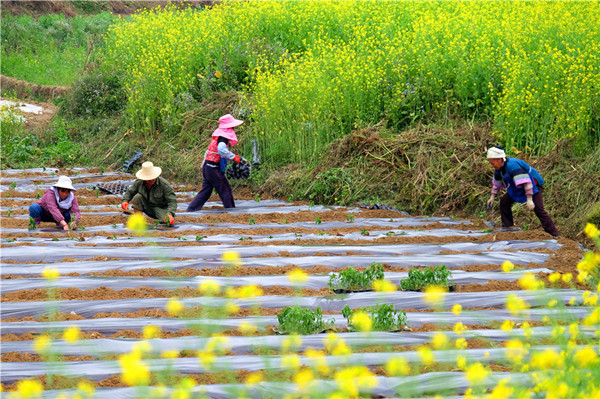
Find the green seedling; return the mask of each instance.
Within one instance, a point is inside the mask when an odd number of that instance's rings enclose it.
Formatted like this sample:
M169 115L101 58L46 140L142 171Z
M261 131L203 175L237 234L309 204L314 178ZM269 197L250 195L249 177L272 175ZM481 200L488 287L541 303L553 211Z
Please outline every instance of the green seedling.
M180 240L187 241L187 239L186 238L182 236L180 236L176 237Z
M493 229L486 229L481 232L485 233L492 233L493 231Z
M280 222L278 223L280 224L288 224L288 220L289 219L285 218Z
M278 316L279 326L278 330L282 333L311 334L332 327L334 323L334 319L324 322L321 308L318 305L315 310L298 306L288 307L284 308Z
M10 185L10 189L13 190L15 189L17 184L15 183L17 182L12 182Z
M51 242L52 241L59 241L59 239L57 238L52 238Z
M42 193L38 192L36 194L36 199L40 199L41 198L41 194Z
M321 232L316 235L318 236L324 236L325 234Z
M87 188L89 190L93 190L93 186L92 185L88 185Z
M389 222L394 222L393 218L390 217Z
M251 225L256 224L254 216L253 218L252 216L249 220L249 225Z
M365 236L369 236L370 235L369 231L365 228L364 227L361 231L361 235Z
M422 269L413 268L409 269L408 278L400 281L400 289L405 290L416 291L421 290L429 286L438 286L448 288L450 284L448 280L452 273L447 269L445 265L440 265L438 266L430 267Z
M98 198L100 194L100 190L98 188L94 188L96 189L94 190L97 198Z
M256 194L255 196L255 200L258 204L260 202L260 198L259 194Z
M302 237L302 235L297 233L294 233L295 237Z
M7 193L6 196L6 198L11 198L11 197L10 193Z
M382 265L377 263L373 262L369 268L362 272L357 271L354 267L349 267L343 270L339 274L334 273L330 275L328 285L332 291L340 290L353 291L372 290L372 285L375 280L382 280L384 277L384 270Z
M29 217L29 221L28 230L35 230L37 227L35 221L32 217Z
M8 238L7 241L9 243L15 242L17 240L13 238Z
M395 235L395 233L390 231L391 232L387 232L386 235L386 236L390 237Z
M321 224L322 223L321 219L317 216L315 219L315 223L317 224Z
M315 207L315 204L313 200L311 200L309 204L309 208L311 208Z
M354 222L355 218L353 214L347 214L346 220L349 222Z
M271 235L267 237L270 239L272 239L275 238Z
M372 322L372 331L395 331L402 330L409 325L405 312L400 310L396 310L393 304L379 304L379 305L360 308L358 309L352 309L346 304L342 310L342 314L347 320L349 331L355 331L356 329L352 322L352 317L356 311L361 311L370 315Z
M112 223L112 228L117 228L117 224L115 222L113 225Z
M9 207L7 211L7 217L11 217L13 209L10 207Z
M204 236L199 235L198 234L195 238L196 241L200 241L203 240Z

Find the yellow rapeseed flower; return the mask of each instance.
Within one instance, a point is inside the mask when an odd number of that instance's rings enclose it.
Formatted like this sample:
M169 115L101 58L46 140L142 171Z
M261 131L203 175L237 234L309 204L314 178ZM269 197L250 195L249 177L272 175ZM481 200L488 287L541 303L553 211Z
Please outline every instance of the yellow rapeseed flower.
M79 381L77 385L77 390L78 394L79 392L83 393L84 397L87 398L91 398L94 396L95 388L91 383L83 381Z
M234 251L227 251L223 253L222 258L223 263L227 266L232 267L241 267L242 265L242 261L239 253Z
M467 362L466 358L462 355L458 355L456 358L456 363L458 368L463 369L465 369Z
M501 266L503 272L508 273L514 269L514 265L512 262L508 261L504 261Z
M460 304L454 304L452 308L452 312L457 316L459 316L461 314L462 310L462 305Z
M65 330L63 334L63 338L69 343L73 343L79 340L81 332L80 328L77 326L70 326Z
M231 345L229 337L220 335L213 335L207 342L205 349L208 352L223 354L229 349Z
M160 326L150 325L148 325L143 327L143 335L144 339L148 339L159 338L161 337L161 330Z
M299 268L295 268L287 273L288 278L292 283L296 284L300 284L306 282L308 279L308 274L301 269Z
M465 369L466 374L466 378L469 380L472 385L481 383L485 381L490 373L489 370L484 367L481 363L478 362L467 366L466 371Z
M458 335L461 335L463 331L467 331L467 327L461 322L459 322L455 324L453 328L454 332Z
M495 386L490 394L489 399L505 399L511 397L514 391L514 388L508 385L510 381L511 377L509 377L499 381L496 387Z
M52 341L48 334L42 334L34 339L33 346L34 351L38 353L38 354L42 354L46 353L50 349Z
M212 296L218 294L220 291L220 287L219 283L214 280L210 279L208 279L203 281L199 284L198 288L202 295L208 296Z
M302 344L302 337L296 334L291 334L293 335L286 336L283 340L281 344L281 348L283 353L295 352ZM329 338L329 334L327 338L328 340Z
M381 280L375 280L373 283L373 287L374 291L379 292L384 292L397 291L398 287L388 280L383 279Z
M127 229L132 231L137 235L143 235L147 228L145 217L140 213L136 212L129 217L126 224Z
M201 366L208 371L211 370L212 366L214 363L216 359L216 355L215 354L210 352L198 351L197 354L198 359Z
M250 335L256 333L258 329L256 325L252 323L243 321L245 322L240 323L239 330L242 334L246 335Z
M507 332L513 331L512 330L515 325L516 324L512 321L510 320L506 320L502 323L501 328L501 329Z
M455 342L455 347L458 349L463 350L461 349L466 349L468 346L466 339L461 337L462 338L458 338Z
M436 332L432 338L431 343L432 341L432 346L437 350L442 350L447 348L449 344L449 340L447 336L444 333L440 332Z
M219 71L215 71L215 73L214 74L217 79L220 79L222 77L222 73Z
M255 385L265 380L264 372L260 369L259 371L251 373L247 375L244 381L246 385L251 386Z
M567 283L571 281L572 278L572 274L570 273L564 273L561 278L563 282Z
M238 298L248 298L252 297L261 296L263 295L263 289L258 286L253 284L245 286L242 286L238 288Z
M550 283L554 283L561 279L561 274L557 272L554 272L548 276L548 279Z
M166 350L161 352L161 358L168 359L175 359L179 357L179 351L177 350Z
M430 286L425 289L424 294L424 301L430 306L434 308L439 308L443 305L445 296L447 291L442 287L438 286Z
M42 271L42 275L45 279L49 281L53 281L57 279L60 275L58 269L51 267L46 266Z
M224 309L227 314L230 315L237 313L240 309L240 308L237 304L232 301L228 301L225 306Z
M21 380L17 382L17 391L20 395L20 397L25 399L34 398L40 397L42 392L44 391L43 385L39 381L31 379L27 379L25 380Z
M584 233L589 237L593 239L596 239L600 237L600 233L598 228L593 224L591 223L587 223L584 229Z
M534 290L543 289L545 284L541 281L537 280L537 279L533 273L525 273L525 275L518 280L521 287L526 290Z
M121 379L124 383L130 386L145 385L149 384L150 374L149 369L145 363L141 361L139 353L130 353L119 356L119 364L122 370Z
M530 363L533 368L540 369L563 368L563 359L560 354L551 349L547 349L542 352L537 352L532 354Z
M584 348L577 350L574 356L575 360L583 367L589 367L594 364L598 361L598 356L593 348L589 346L584 347Z
M396 376L407 375L410 373L410 367L408 363L404 357L393 357L384 365L387 375L392 377Z
M517 316L523 313L524 310L529 308L529 307L526 301L514 294L510 294L507 298L506 303L506 307L510 312L513 316Z
M281 358L281 366L289 370L296 370L300 368L301 364L299 356L295 354L291 354L287 355L283 355Z
M180 314L185 308L183 304L177 299L178 298L173 297L168 300L168 301L165 308L168 313L172 316L176 316Z
M424 364L426 365L430 365L434 362L435 358L434 354L433 353L430 348L426 347L419 347L417 351L419 356Z
M300 390L305 390L314 380L314 374L310 368L304 368L293 374L292 381L297 384Z
M362 311L358 311L353 314L350 318L350 324L359 331L366 332L371 331L373 323L371 317L366 313Z

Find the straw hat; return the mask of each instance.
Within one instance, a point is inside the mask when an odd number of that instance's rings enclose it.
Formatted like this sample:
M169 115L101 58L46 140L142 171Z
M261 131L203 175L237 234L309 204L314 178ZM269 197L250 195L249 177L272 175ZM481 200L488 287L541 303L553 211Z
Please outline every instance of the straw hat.
M159 167L155 167L152 162L147 161L142 164L142 169L136 173L136 177L141 180L151 180L155 179L161 175L162 169Z
M232 115L228 114L225 115L219 118L219 128L221 129L228 128L232 128L240 125L244 123L242 122L244 121L235 119Z
M77 190L73 187L71 179L68 176L60 175L58 181L54 186L55 187L68 189L72 191L73 191Z

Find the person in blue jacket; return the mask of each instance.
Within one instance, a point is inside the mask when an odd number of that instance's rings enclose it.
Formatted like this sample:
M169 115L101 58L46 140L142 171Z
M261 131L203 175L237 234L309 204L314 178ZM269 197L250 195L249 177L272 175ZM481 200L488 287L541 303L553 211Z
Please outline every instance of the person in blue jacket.
M487 159L494 168L495 172L492 181L491 197L486 204L490 209L496 196L501 189L506 188L507 192L500 200L500 208L502 227L510 227L514 226L512 210L512 205L516 202L525 203L528 209L534 212L539 219L545 231L555 237L558 237L559 233L550 216L544 208L542 195L544 180L538 171L522 160L507 157L503 149L500 146L490 147L487 153Z

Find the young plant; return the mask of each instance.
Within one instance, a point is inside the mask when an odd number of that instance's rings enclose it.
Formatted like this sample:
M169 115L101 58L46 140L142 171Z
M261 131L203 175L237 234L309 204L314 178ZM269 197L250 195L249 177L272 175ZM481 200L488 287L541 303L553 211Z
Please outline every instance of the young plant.
M303 308L299 306L288 306L281 311L278 315L279 326L278 330L282 333L311 334L329 328L334 324L333 318L326 322L324 322L321 308L317 306L314 311L308 308Z
M400 310L396 310L393 304L379 304L375 306L364 307L357 309L352 309L346 304L342 310L342 314L347 320L348 330L351 331L357 330L352 323L352 317L355 312L360 311L369 314L372 322L372 331L395 331L402 330L409 325L405 312Z
M10 189L13 190L15 189L17 184L16 182L12 182L10 185Z
M321 224L322 222L322 221L318 216L316 217L315 218L315 223L317 224Z
M354 267L349 267L337 274L333 273L330 277L328 285L332 291L359 291L372 289L373 281L384 279L384 274L383 265L373 262L369 268L362 272L357 271Z
M400 281L400 286L402 290L418 291L430 286L439 286L447 288L449 287L449 283L448 279L451 275L451 272L447 269L445 265L440 265L438 266L430 267L422 270L415 268L411 268L408 274L408 278Z
M260 202L260 198L259 194L256 194L255 196L255 200L258 204Z
M250 217L249 221L249 225L252 225L256 223L255 220L255 218L254 217Z
M35 230L37 227L35 221L32 217L29 217L29 222L28 229L31 230Z
M347 214L347 218L346 218L348 222L354 222L355 217L354 216L353 214Z
M364 227L361 231L361 235L365 236L369 236L370 235L369 231L365 228Z

